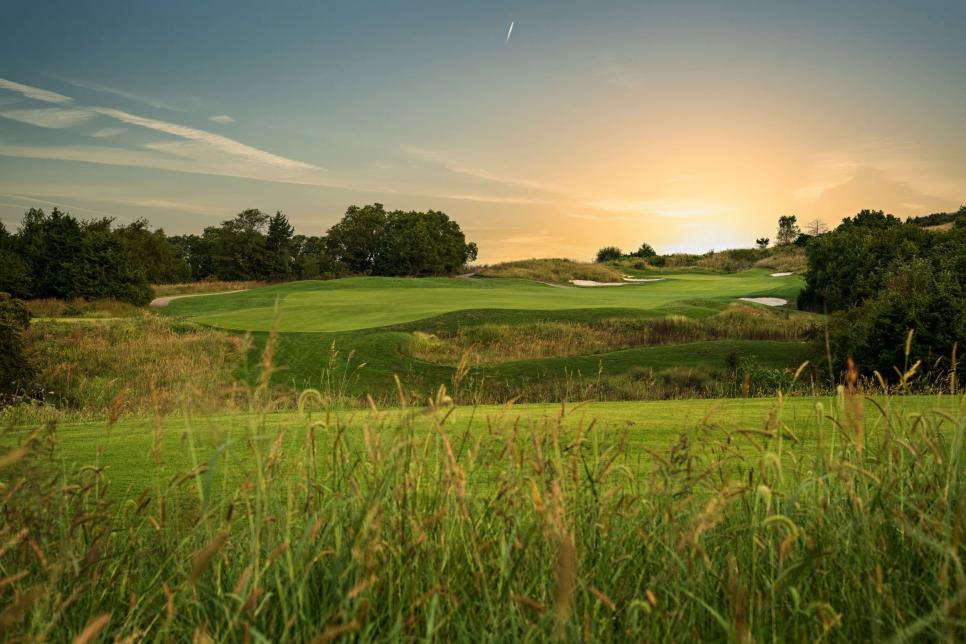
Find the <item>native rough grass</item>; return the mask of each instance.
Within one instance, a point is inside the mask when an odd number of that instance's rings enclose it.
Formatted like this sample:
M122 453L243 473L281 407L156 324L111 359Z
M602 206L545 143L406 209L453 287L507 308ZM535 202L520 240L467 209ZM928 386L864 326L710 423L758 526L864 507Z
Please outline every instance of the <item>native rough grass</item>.
M538 319L524 323L487 323L463 326L435 333L415 332L404 348L409 355L425 361L454 365L467 358L474 363L490 364L528 359L601 353L633 347L725 339L795 341L803 340L817 324L815 316L772 312L759 307L734 303L712 316L699 319L676 315L651 318L605 318L591 322L543 321Z
M622 273L610 265L593 263L583 263L568 259L531 259L508 262L484 267L478 271L479 275L486 277L527 279L542 282L565 284L570 280L588 280L604 282L620 282L622 278Z
M530 424L516 419L512 409L453 410L443 389L431 402L400 399L396 410L343 413L324 405L326 392L304 393L301 413L279 419L259 411L257 391L248 414L176 421L146 419L144 432L124 423L76 428L51 426L8 432L0 449L0 492L5 521L0 527L5 603L0 618L5 633L61 642L92 631L107 639L333 641L343 636L366 641L488 641L560 639L566 641L876 641L881 640L956 641L966 637L966 584L962 540L966 510L964 401L961 397L868 399L845 387L834 397L789 402L780 397L760 410L759 423L735 422L713 405L687 428L643 443L631 425L594 423L590 414L563 406ZM118 446L130 444L139 464L135 477L120 486L110 484L127 466ZM84 444L72 438L83 428Z
M204 401L208 409L224 407L230 402L230 393L247 346L244 337L204 328L193 324L146 315L134 318L69 322L41 321L31 325L24 337L30 361L36 369L39 390L36 397L44 401L41 405L24 405L19 411L29 416L67 414L73 417L96 417L109 413L150 413L157 410L165 413L189 403ZM6 412L8 416L19 410L15 408Z
M224 292L245 290L265 285L265 282L252 280L246 281L225 281L212 279L195 282L170 284L156 284L152 286L156 297L162 297L180 295Z

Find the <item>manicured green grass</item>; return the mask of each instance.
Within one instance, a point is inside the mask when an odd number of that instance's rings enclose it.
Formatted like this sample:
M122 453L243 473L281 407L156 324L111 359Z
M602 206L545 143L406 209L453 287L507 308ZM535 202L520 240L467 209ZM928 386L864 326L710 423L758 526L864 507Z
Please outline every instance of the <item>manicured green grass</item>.
M224 329L252 332L255 344L249 367L254 380L258 355L273 324L278 332L276 382L290 385L294 389L317 386L332 373L331 348L339 349L345 392L352 395L393 396L395 375L423 391L454 382L455 368L413 359L402 350L412 331L432 332L481 323L525 324L535 321L593 322L600 319L680 315L697 318L713 315L740 296L771 296L794 300L802 282L798 276L775 278L766 270L751 270L733 274L689 272L661 274L665 281L613 287L563 288L518 279L454 279L354 278L321 282L313 281L290 283L213 297L193 297L174 301L161 313ZM477 382L487 378L503 383L500 396L511 397L527 390L526 382L622 374L635 367L658 369L673 367L722 369L729 355L755 356L764 367L794 368L805 358L803 344L731 340L670 346L648 346L592 355L506 362L495 366L470 365L469 377ZM352 354L352 366L345 371L345 360ZM538 399L549 394L533 392Z
M281 332L340 332L394 325L467 309L519 309L537 311L598 308L653 309L678 301L705 298L731 299L746 296L769 296L793 299L802 285L800 277L772 278L766 270L751 270L735 274L702 274L694 273L664 274L661 282L630 284L620 287L560 288L523 280L501 279L455 279L353 278L323 282L306 281L256 289L236 294L174 300L164 312L184 316L204 324L235 330L267 331L272 327L276 304L278 308L277 330Z
M103 468L117 493L127 495L140 493L156 473L153 451L157 426L163 460L159 470L165 480L203 465L218 474L216 481L234 480L251 469L251 441L270 442L284 434L286 449L301 449L312 425L320 443L341 432L354 447L360 450L363 429L394 435L402 424L410 423L418 434L427 434L434 426L433 415L425 404L401 410L398 406L375 411L369 408L322 412L310 397L303 411L262 414L226 413L217 415L168 417L158 423L152 418L123 419L109 428L104 421L63 425L59 430L57 459L70 469L94 463ZM504 405L446 408L446 429L454 437L468 436L470 443L491 440L501 442L511 428L525 444L531 434L544 435L550 426L562 428L565 434L589 429L604 448L621 440L627 440L629 461L644 469L651 452L665 453L683 434L717 440L736 430L764 430L771 414L777 414L793 435L807 447L815 437L816 405L821 405L823 415L836 418L843 412L834 398L788 397L780 403L774 399L735 399ZM934 396L907 396L890 399L891 412L904 417L925 412L958 413L960 399ZM871 407L866 419L870 436L883 430L882 419ZM17 433L8 436L6 442L14 441Z

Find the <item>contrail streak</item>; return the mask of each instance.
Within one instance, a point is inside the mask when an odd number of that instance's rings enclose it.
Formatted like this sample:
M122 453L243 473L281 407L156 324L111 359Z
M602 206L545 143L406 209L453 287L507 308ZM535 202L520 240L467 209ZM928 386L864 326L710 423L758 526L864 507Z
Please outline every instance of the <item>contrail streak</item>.
M506 37L506 42L508 42L511 36L514 24L513 20L512 22L511 20Z

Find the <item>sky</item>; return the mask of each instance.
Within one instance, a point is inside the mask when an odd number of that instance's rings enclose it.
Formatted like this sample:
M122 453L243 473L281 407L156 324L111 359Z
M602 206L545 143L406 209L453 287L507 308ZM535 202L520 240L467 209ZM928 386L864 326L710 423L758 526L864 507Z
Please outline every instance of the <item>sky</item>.
M833 224L865 207L904 216L957 209L966 199L966 1L666 2L238 2L156 1L38 2L8 3L0 26L0 221L13 231L27 208L60 206L82 219L110 216L122 224L142 217L171 234L198 232L247 208L285 212L300 234L321 235L353 204L384 203L388 209L444 210L480 247L480 262L550 256L588 259L604 244L633 250L646 241L662 253L752 246L756 237L773 237L780 214Z

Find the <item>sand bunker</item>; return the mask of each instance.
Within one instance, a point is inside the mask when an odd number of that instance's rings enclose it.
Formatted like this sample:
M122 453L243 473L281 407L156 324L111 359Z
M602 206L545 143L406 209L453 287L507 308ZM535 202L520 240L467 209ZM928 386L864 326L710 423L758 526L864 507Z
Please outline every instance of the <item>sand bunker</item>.
M789 276L793 274L792 272L778 272L770 274L770 276L775 277L780 277Z
M741 297L740 300L752 302L768 306L782 306L788 303L785 299L774 297Z
M624 282L610 282L612 283L599 282L591 280L586 280L572 279L567 281L576 286L587 287L617 286L623 286L627 284Z
M666 278L635 278L628 276L622 276L622 279L626 282L640 283L645 282L653 282L662 281Z

